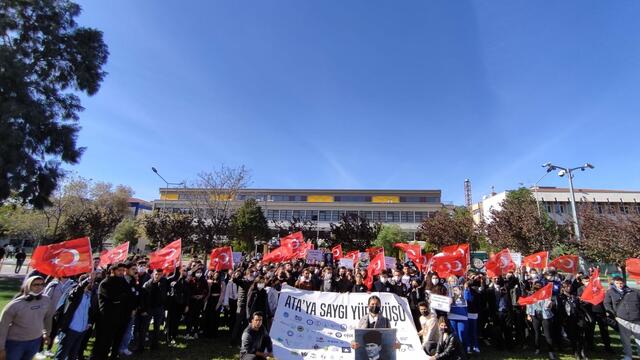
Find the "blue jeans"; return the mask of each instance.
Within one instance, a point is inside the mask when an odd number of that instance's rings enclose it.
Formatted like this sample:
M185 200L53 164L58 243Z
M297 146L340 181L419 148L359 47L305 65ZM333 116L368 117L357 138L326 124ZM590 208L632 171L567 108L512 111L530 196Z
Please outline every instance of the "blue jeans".
M21 341L11 340L7 340L5 344L6 356L6 360L32 360L35 355L39 350L42 342L42 338L40 337L33 340Z
M129 346L130 343L133 337L133 332L134 320L136 320L132 317L129 322L125 331L125 332L119 351L121 354L124 350L128 350Z
M479 320L470 318L467 320L467 324L468 328L466 332L468 341L467 342L469 347L478 348L479 348L478 335L478 321Z
M454 320L450 319L450 324L454 334L455 333L463 346L463 348L466 352L467 347L470 345L468 345L467 330L468 332L467 325L467 320Z
M73 360L77 359L79 355L80 349L84 336L85 332L77 332L70 329L59 332L59 345L56 351L54 359L57 360Z

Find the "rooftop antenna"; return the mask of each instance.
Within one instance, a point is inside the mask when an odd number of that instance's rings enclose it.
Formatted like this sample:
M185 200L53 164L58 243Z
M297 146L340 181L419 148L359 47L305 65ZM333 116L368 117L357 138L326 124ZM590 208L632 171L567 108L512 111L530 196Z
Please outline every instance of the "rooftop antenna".
M472 202L471 181L469 179L465 179L464 184L465 207L471 208L472 204Z

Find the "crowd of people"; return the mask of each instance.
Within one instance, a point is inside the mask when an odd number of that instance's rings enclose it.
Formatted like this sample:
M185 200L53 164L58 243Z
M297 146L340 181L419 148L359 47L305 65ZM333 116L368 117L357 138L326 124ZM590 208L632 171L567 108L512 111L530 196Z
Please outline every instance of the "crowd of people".
M433 272L421 272L410 262L398 263L397 267L383 271L373 279L372 289L366 287L367 269L350 269L331 263L308 264L303 260L266 264L257 259L245 259L231 270L218 271L208 270L203 261L196 259L167 273L165 269L149 270L146 257L136 255L127 262L114 264L105 269L99 268L97 258L94 272L71 278L49 278L36 272L28 275L18 295L4 309L0 318L0 359L27 359L49 356L59 360L83 359L90 338L95 337L90 359L113 359L159 348L161 342L174 347L179 337L186 339L214 338L222 331L229 331L231 344L240 348L241 359L262 359L272 355L272 345L268 334L278 303L279 291L284 284L306 290L330 292L390 292L406 299L418 334L426 354L433 359L463 359L480 352L486 347L517 352L527 348L555 359L559 351L569 351L578 359L585 359L598 343L614 358L609 332L619 331L625 358L632 359L631 338L640 339L640 292L626 286L621 277L613 277L603 302L595 305L581 301L580 296L589 282L589 274L563 275L551 268L544 271L520 269L498 276L489 277L480 272L469 270L462 276L445 277ZM525 306L518 305L518 299L534 292L551 283L554 295L549 299ZM370 296L368 321L362 320L362 327L386 327L378 323L380 303L376 296ZM431 309L430 298L433 294L451 297L450 312ZM600 338L594 339L595 325L599 326ZM53 346L57 336L58 346Z

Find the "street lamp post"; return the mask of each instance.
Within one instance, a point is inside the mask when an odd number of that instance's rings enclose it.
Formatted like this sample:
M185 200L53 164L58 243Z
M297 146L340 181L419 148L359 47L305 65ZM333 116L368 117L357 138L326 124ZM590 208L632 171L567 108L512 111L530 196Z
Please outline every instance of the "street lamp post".
M593 169L594 167L591 163L586 163L585 165L572 168L558 166L548 162L542 165L542 166L547 168L547 173L556 170L560 170L557 174L561 177L568 175L569 182L570 198L571 205L572 209L574 224L574 230L577 240L581 240L580 231L577 215L575 201L575 197L573 185L573 172L577 170L584 171L587 169Z
M179 186L183 186L184 184L184 182L176 183L167 182L165 178L160 175L158 171L155 167L151 167L152 171L165 182L166 186L166 188L170 188L170 185Z

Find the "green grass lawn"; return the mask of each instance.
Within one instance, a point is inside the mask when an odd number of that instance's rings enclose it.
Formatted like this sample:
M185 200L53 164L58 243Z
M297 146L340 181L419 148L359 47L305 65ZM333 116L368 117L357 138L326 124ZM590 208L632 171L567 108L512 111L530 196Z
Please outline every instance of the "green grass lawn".
M221 329L220 334L217 338L211 339L187 340L179 340L176 348L167 347L162 341L159 350L145 352L141 354L133 356L129 359L152 360L201 360L238 359L239 348L229 346L230 336L227 329ZM528 359L547 359L547 356L535 356L533 350L503 351L498 351L486 346L481 348L482 354L474 355L470 359L484 359L488 360L511 359L515 360ZM20 284L20 280L7 278L0 278L0 309L4 307L18 291ZM621 347L618 335L612 331L612 344L617 354L608 354L603 352L600 345L593 353L588 354L590 359L600 359L605 360L621 358ZM571 354L564 353L559 357L564 360L575 359ZM596 327L596 342L601 341Z

